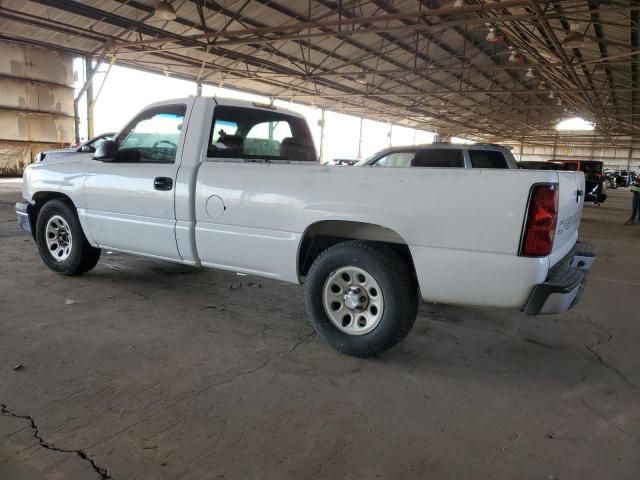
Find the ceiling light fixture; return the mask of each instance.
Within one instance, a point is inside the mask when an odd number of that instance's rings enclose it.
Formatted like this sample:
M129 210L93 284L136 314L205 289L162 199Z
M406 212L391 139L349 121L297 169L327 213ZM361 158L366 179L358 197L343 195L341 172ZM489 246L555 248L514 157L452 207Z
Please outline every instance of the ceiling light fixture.
M367 79L365 74L363 73L356 75L355 80L358 83L362 84L366 84L367 83Z
M491 42L493 43L498 42L499 38L498 34L496 32L494 27L490 27L489 31L486 37L486 41Z
M561 106L562 104L562 100L559 98L556 103L557 106Z
M509 47L511 51L511 52L508 58L508 62L513 63L517 63L519 59L517 54L513 49L513 47Z
M578 48L584 46L584 33L580 32L580 24L576 23L572 23L570 27L570 32L565 38L562 42L563 46L569 48Z
M554 97L554 93L552 92L550 92L548 96L548 99L553 99Z
M175 20L177 17L176 11L169 1L163 0L156 5L154 12L154 17L155 17L161 20L167 20L165 21Z
M527 71L525 77L528 79L532 79L536 76L535 75L532 68L530 66Z
M455 0L455 2L453 4L453 8L457 8L465 6L465 0Z

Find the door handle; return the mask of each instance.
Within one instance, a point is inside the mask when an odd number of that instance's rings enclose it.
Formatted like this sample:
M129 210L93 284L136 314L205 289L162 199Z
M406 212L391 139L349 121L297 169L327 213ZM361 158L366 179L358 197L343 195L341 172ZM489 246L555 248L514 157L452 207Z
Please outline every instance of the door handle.
M154 189L157 190L164 191L168 191L172 189L173 185L173 179L168 177L156 177L154 180Z

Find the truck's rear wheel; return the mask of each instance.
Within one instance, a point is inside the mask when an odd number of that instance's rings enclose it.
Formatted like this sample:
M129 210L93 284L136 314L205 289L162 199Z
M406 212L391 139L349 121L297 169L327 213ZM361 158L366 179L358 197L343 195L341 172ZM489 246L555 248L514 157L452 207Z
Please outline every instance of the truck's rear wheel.
M335 349L346 354L363 358L380 355L404 338L413 326L417 313L418 296L416 287L409 269L403 260L390 248L357 241L349 241L332 246L320 254L311 267L307 276L306 291L306 305L311 322L320 335Z
M56 199L48 202L40 209L36 224L36 240L40 256L45 264L53 271L66 275L78 275L93 269L99 260L101 250L90 245L85 237L75 210L67 201Z

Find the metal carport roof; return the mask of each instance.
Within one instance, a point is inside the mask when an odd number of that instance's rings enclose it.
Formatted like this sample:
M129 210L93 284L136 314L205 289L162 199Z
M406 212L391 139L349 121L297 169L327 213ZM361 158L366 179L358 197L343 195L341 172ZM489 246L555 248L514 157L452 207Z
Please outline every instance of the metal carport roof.
M639 2L608 0L507 0L500 2L469 0L462 2L399 0L310 0L306 1L266 0L172 0L176 20L162 21L154 13L157 0L4 0L0 5L0 38L23 41L109 61L115 56L118 63L212 84L220 84L277 98L299 101L371 118L449 134L465 134L492 141L534 139L543 143L557 136L553 126L560 118L575 114L596 122L596 135L574 136L571 141L613 144L629 143L638 137L639 11ZM584 43L574 48L562 43L574 24ZM496 42L486 38L492 28Z

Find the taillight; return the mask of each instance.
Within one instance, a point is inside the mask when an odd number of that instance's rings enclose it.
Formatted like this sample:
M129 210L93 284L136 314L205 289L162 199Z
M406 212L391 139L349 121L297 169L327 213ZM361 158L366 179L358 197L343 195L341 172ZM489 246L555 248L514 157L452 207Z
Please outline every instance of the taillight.
M530 198L527 218L520 251L520 256L532 256L536 257L547 256L552 252L557 220L558 210L558 185L537 185L533 187Z

